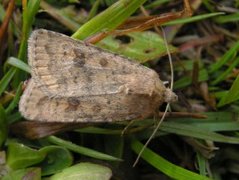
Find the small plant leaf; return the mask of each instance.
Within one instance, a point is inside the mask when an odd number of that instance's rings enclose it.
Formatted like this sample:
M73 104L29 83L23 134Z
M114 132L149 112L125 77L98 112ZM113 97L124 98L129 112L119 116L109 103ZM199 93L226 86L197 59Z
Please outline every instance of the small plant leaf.
M83 180L110 180L110 179L112 175L112 170L107 167L100 165L86 162L84 163L80 163L65 169L61 172L51 177L50 180L66 180L64 179L78 180L82 179Z

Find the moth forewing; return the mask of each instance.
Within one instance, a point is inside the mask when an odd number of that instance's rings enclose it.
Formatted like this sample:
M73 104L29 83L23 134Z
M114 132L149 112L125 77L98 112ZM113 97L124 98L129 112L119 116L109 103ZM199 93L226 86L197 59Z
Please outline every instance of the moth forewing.
M107 122L128 120L147 117L153 114L158 107L165 101L171 101L176 95L171 91L167 89L159 78L156 72L129 59L84 43L73 39L62 34L46 30L41 29L33 32L29 40L28 51L29 63L32 70L32 79L24 92L19 105L19 110L26 119L33 120L54 122Z

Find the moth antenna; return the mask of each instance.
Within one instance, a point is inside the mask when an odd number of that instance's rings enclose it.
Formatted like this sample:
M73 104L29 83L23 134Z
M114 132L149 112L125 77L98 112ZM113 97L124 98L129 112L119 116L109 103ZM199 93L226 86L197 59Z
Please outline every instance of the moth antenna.
M177 97L172 91L173 89L174 75L173 68L172 57L170 53L169 48L166 37L165 33L162 27L161 26L162 34L164 39L165 45L169 60L171 75L171 77L170 88L166 90L166 95L169 95L169 98L165 99L167 103L165 110L162 117L161 118L153 132L139 153L133 165L134 168L137 164L142 154L148 145L154 137L162 123L163 122L168 111L170 106L170 102L176 101Z

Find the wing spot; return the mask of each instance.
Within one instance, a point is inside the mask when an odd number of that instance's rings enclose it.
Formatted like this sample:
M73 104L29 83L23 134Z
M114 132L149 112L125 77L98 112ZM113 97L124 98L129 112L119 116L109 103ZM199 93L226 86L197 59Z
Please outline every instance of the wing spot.
M103 59L100 59L99 63L102 67L106 67L108 63L108 61L107 60L102 58Z
M56 54L56 48L55 48L50 44L46 44L45 46L45 50L47 54ZM44 53L44 52L43 51L43 53Z
M79 49L73 49L74 53L75 54L77 58L81 59L85 59L85 54Z
M75 84L78 83L78 78L79 77L75 76L73 77L73 81Z
M67 102L71 105L74 105L75 106L80 104L80 101L77 99L72 97L68 97L70 98L67 98Z
M65 112L73 112L77 110L78 105L74 105L68 104L69 105L65 108Z
M67 99L68 105L65 109L65 112L71 112L76 111L79 105L80 105L80 101L79 100L75 98L70 97L68 98Z
M81 58L74 58L73 61L75 66L78 67L83 67L85 64L85 59Z
M46 96L45 96L40 99L39 100L36 105L36 106L40 106L45 105L43 104L47 102L45 101L49 98Z

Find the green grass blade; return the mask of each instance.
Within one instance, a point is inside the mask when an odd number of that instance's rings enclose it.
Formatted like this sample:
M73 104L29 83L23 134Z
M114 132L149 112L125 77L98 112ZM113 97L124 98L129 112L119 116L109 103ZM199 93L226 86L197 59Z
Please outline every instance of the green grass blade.
M24 61L25 63L27 60L27 42L29 35L31 31L33 22L34 22L35 16L38 10L40 2L40 0L36 0L32 1L27 1L27 4L23 11L23 15L22 13L23 18L22 20L23 22L21 36L21 40L17 58ZM21 81L25 80L26 78L26 73L20 72L17 68L17 70L12 83L14 87L17 87Z
M89 20L93 18L96 14L100 4L100 0L96 0L93 5L91 9L87 18Z
M5 12L4 8L2 4L0 4L0 21L2 22L4 18L5 14Z
M5 141L7 137L8 130L7 126L8 126L7 122L7 118L5 110L0 103L0 149L1 147Z
M22 37L20 47L18 54L18 58L23 60L26 61L27 43L27 42L31 28L35 18L35 16L38 10L40 4L40 0L36 0L32 1L28 1L27 7L23 12L23 20L22 33Z
M239 98L239 74L236 79L233 83L230 89L226 94L227 95L223 96L221 100L219 101L218 106L219 107L223 106L230 103L238 100Z
M96 16L86 23L75 32L72 36L73 38L78 39L84 39L90 36L99 32L108 31L112 30L118 26L126 20L131 14L135 12L137 8L141 6L146 0L130 0L132 1L126 0L119 0L100 14Z
M6 88L10 86L9 84L11 80L16 72L16 68L12 67L3 77L0 82L0 97L2 94L6 89Z
M16 122L22 119L22 117L19 111L18 112L10 114L9 116L8 114L8 124L11 124Z
M216 22L219 23L223 23L238 22L239 20L239 13L235 13L228 15L220 16L216 18L215 19Z
M15 67L17 67L17 68L22 70L30 74L31 72L31 70L28 64L25 63L19 59L14 57L10 57L9 59L8 57L7 63Z
M14 109L14 108L18 106L18 103L20 99L20 97L22 93L22 83L20 83L18 87L14 98L6 109L6 114L10 114Z
M227 122L218 122L216 121L217 119L213 122L201 122L193 123L188 121L187 123L194 125L196 127L206 130L215 132L218 131L224 131L222 132L229 131L239 131L239 123L235 121Z
M151 3L145 6L146 9L155 8L156 8L165 3L170 2L170 0L156 0Z
M220 58L217 62L212 64L209 68L209 73L212 73L216 71L224 65L229 61L235 57L239 49L239 41L235 43L222 57L223 58Z
M141 156L142 158L154 167L162 172L168 176L173 179L182 180L210 180L210 178L203 176L200 175L191 171L187 170L172 163L163 158L148 148L147 149L146 147ZM143 147L143 144L136 140L133 140L131 144L131 148L132 148L134 152L139 153Z
M200 15L186 18L183 18L171 21L163 24L163 26L175 25L179 24L183 24L190 23L203 20L203 19L207 19L213 17L224 14L223 12L216 12L218 13L214 13L204 14Z
M41 1L40 5L42 9L43 9L49 14L62 24L69 29L74 32L80 27L80 24L75 21L70 17L67 16L62 10L63 9L59 9L52 6L46 2L45 1Z
M192 84L192 77L188 76L185 76L180 79L174 82L174 89L179 89L184 88ZM208 76L208 71L205 69L201 69L199 72L198 82L207 81L209 77Z
M207 166L207 162L208 164L207 160L202 154L198 153L197 153L197 160L199 169L200 175L206 176L207 174L207 170L206 172Z
M237 57L237 58L233 60L233 61L227 69L228 70L226 70L221 74L213 81L212 80L212 85L215 85L226 79L227 76L232 72L235 67L236 69L236 67L239 63L239 57Z
M239 144L239 138L225 136L208 130L203 130L203 129L199 127L195 127L192 125L185 124L173 122L165 122L161 125L161 129L160 130L170 133L172 133L180 135L192 137L200 139L209 140L217 142L229 143L234 144Z
M54 136L51 136L47 138L50 142L66 148L73 151L74 152L82 154L86 156L92 157L98 159L106 160L111 161L121 161L121 159L105 154L94 150L77 145Z
M120 130L115 130L107 128L106 130L106 128L94 127L88 127L84 128L81 128L74 131L81 133L97 134L113 135L117 135L122 133L122 132L121 128Z

